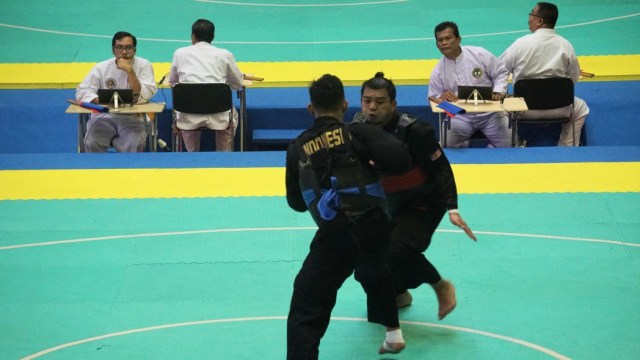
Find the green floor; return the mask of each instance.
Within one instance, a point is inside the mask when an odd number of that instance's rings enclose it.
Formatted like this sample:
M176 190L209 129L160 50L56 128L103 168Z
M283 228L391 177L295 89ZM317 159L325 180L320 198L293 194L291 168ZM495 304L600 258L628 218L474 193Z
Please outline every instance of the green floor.
M307 214L297 214L287 208L283 197L179 199L0 201L0 322L3 332L0 338L0 359L36 358L39 353L45 359L284 359L286 318L293 279L306 253L314 228ZM463 195L460 209L480 238L476 244L444 222L428 254L443 274L457 284L459 306L444 322L437 321L435 296L426 286L414 291L414 306L400 312L408 347L397 359L531 359L560 358L589 359L635 359L640 352L640 248L637 215L640 211L640 193L599 193L593 194ZM379 359L376 350L382 339L382 328L365 322L365 294L352 278L341 289L331 325L321 345L322 359Z
M308 215L289 211L283 198L256 198L0 201L0 359L283 359L285 355L285 323L293 280L305 255L314 229ZM640 353L640 225L640 193L600 193L592 194L564 194L462 195L461 211L480 239L475 244L445 221L428 253L435 265L457 285L459 306L445 321L437 321L435 296L427 287L414 291L414 306L400 312L408 348L399 356L378 356L376 351L382 340L382 328L365 322L365 294L352 278L340 292L330 327L321 344L321 359L337 359L636 359ZM426 1L310 1L117 1L105 2L4 0L0 16L0 63L66 63L95 62L111 57L110 40L115 30L127 30L139 37L138 55L157 63L170 62L175 49L189 44L190 25L200 16L216 22L216 45L231 50L239 62L439 59L432 28L444 19L459 22L464 45L480 45L498 55L515 39L527 33L527 16L535 1L492 2L460 1L436 6ZM579 56L640 54L640 1L560 1L559 33L571 40ZM311 6L350 3L354 6Z
M189 45L191 24L198 18L208 18L216 24L216 37L213 43L230 50L239 62L439 59L441 55L435 45L433 30L440 21L451 20L459 24L464 45L483 46L498 56L517 38L528 33L527 23L528 15L537 2L528 0L513 0L508 2L461 0L436 6L425 0L241 0L231 1L156 0L152 2L121 0L87 2L76 0L52 0L44 4L38 0L3 0L0 16L0 63L64 63L101 61L112 56L110 47L113 34L119 30L129 31L139 38L137 55L155 62L170 62L176 48ZM640 33L636 30L640 23L640 1L624 1L572 0L557 2L560 13L557 25L559 33L571 41L578 55L624 55L640 53Z

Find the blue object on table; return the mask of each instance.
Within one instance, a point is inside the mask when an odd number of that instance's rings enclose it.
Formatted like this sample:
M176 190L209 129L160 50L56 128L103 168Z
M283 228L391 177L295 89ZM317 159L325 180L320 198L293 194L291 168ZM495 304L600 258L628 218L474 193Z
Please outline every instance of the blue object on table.
M438 103L437 107L442 109L449 114L451 115L449 116L454 116L458 114L462 114L466 113L466 110L451 103L447 102L443 102L439 104Z
M80 105L81 107L89 109L93 111L104 113L105 113L109 112L109 108L105 106L100 105L91 103L89 102L82 102Z

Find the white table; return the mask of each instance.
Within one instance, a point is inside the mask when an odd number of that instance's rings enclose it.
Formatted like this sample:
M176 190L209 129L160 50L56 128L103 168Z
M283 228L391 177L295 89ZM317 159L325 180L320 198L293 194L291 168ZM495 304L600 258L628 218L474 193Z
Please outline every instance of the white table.
M145 120L147 126L149 150L153 152L157 150L157 114L162 112L165 107L165 103L147 103L143 104L137 104L130 106L122 106L117 109L109 109L109 113L130 114L141 114ZM72 104L66 109L65 113L78 114L78 152L84 152L84 137L86 133L86 126L91 114L94 113L90 110L77 105ZM148 116L148 114L155 114L156 116Z
M515 112L527 111L528 108L523 98L508 97L501 101L480 101L476 104L471 100L459 100L451 104L464 109L468 113L497 112L508 112L510 119ZM439 129L440 141L443 148L446 148L447 132L450 128L450 118L443 109L439 108L434 101L430 101L431 110L439 115ZM516 144L514 140L518 134L512 133L512 144Z

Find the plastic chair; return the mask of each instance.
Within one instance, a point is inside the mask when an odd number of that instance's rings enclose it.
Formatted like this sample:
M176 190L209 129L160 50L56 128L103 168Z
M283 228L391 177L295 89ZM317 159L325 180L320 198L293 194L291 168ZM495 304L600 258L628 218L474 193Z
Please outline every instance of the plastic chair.
M225 83L178 83L172 88L173 110L173 133L174 137L173 146L173 151L182 151L183 146L181 132L177 125L176 116L176 111L194 114L211 114L229 111L229 123L233 125L233 115L231 110L233 109L232 91L229 85ZM206 130L209 128L201 128L197 130Z
M552 118L545 117L535 118L525 112L512 117L513 134L512 139L513 145L517 147L518 133L518 124L539 124L547 126L551 124L568 122L572 119L574 100L574 83L570 78L560 77L555 77L551 78L521 79L514 84L514 97L522 97L526 103L529 110L545 110L558 109L558 113ZM574 124L573 131L573 144L576 142ZM561 111L562 108L569 108L565 111Z

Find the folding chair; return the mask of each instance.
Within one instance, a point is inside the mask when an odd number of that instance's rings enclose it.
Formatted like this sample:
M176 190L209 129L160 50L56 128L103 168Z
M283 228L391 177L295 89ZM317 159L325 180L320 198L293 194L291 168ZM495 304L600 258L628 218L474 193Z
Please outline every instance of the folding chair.
M176 120L176 111L194 114L211 114L229 111L229 124L233 127L233 114L231 110L233 109L232 91L229 85L225 83L178 83L172 88L173 110L173 137L173 151L182 151L183 146L181 133ZM197 130L205 130L209 128L201 128Z
M513 130L512 141L513 145L517 147L518 137L518 124L539 124L547 126L556 123L565 123L571 121L573 111L574 99L574 83L570 78L560 77L555 77L551 78L522 79L517 81L514 86L514 97L523 97L529 110L534 112L527 112L516 114L511 120ZM550 110L557 109L558 111L539 117L537 115L536 110ZM573 140L574 146L576 141L575 134L575 125L573 124ZM535 134L529 138L534 138Z

